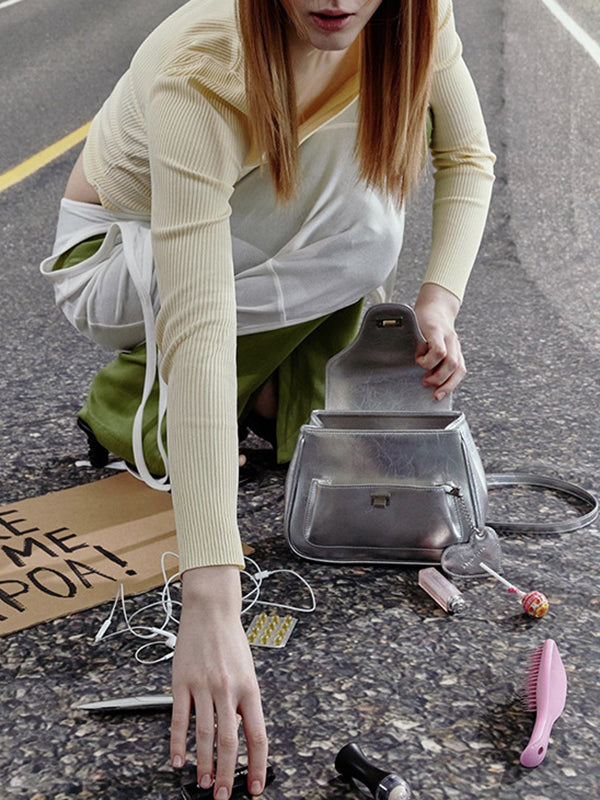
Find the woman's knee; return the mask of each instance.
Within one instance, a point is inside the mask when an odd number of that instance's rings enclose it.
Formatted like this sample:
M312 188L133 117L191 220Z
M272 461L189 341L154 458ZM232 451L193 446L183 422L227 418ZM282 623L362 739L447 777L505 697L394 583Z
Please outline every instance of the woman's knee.
M273 419L277 416L278 402L278 388L277 373L273 373L262 386L256 395L254 400L253 407L254 412L266 419Z

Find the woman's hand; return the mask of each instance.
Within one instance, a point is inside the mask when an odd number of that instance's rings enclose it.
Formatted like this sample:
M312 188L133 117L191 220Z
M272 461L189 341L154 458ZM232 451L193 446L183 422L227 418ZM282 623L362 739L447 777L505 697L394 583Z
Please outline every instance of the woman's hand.
M226 800L230 796L238 750L238 730L240 717L243 724L248 753L248 789L252 795L260 795L264 787L267 755L267 741L259 691L249 644L240 619L241 597L239 570L234 566L215 566L189 570L183 573L183 606L173 665L173 707L171 737L171 762L176 769L182 767L185 761L186 743L191 707L195 706L198 784L204 788L210 787L214 780L214 797L218 800ZM214 751L215 740L217 747L217 772L213 777Z
M441 400L456 388L465 376L466 370L459 339L453 326L460 307L460 300L450 291L436 284L425 283L421 288L414 307L418 323L426 342L418 345L415 358L416 362L427 371L423 380L425 386L434 387L434 399Z

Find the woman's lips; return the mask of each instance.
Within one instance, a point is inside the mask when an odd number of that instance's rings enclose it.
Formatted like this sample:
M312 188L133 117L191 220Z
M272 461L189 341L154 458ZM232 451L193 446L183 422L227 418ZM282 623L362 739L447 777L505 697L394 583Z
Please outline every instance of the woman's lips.
M328 32L336 32L340 31L346 26L353 16L352 14L342 13L339 14L323 12L314 12L309 14L317 26L321 29Z

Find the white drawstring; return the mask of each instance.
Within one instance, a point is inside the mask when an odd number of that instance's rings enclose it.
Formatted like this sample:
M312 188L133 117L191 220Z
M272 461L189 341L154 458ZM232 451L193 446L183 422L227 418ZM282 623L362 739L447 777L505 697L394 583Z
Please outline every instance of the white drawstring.
M167 386L161 376L158 361L155 321L150 289L153 273L153 261L150 232L144 229L142 234L139 224L133 222L120 222L119 226L122 233L124 260L139 297L144 321L146 348L146 365L142 398L134 419L132 430L132 442L135 467L138 473L131 473L140 478L150 487L162 491L169 491L168 459L162 438L162 424L166 413L167 403ZM158 421L156 434L158 449L165 467L165 475L161 478L155 478L150 472L146 463L143 446L143 414L157 375L159 387ZM142 235L142 245L141 258L136 257L135 237Z

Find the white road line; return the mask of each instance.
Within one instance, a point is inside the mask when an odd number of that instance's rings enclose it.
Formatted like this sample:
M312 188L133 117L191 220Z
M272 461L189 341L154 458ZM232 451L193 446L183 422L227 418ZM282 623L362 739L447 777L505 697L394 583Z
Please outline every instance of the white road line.
M600 68L600 47L596 41L568 15L558 3L554 0L541 0L556 18L588 53Z
M23 0L2 0L2 2L0 2L0 10L4 8L18 3L22 1Z

